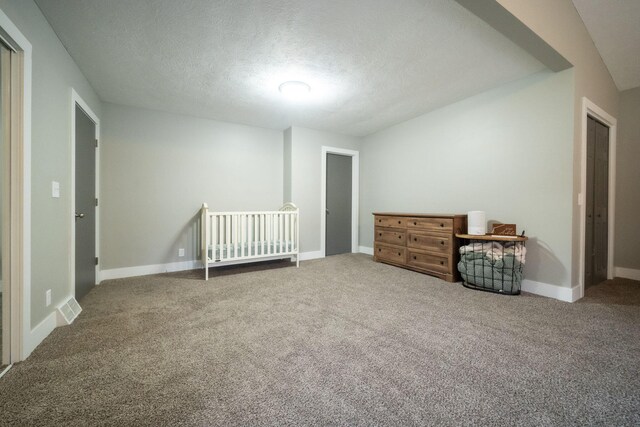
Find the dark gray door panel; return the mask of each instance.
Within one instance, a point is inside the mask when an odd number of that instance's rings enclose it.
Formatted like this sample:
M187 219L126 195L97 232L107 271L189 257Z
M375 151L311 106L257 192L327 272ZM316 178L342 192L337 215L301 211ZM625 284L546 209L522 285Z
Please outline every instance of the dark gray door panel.
M95 124L80 107L76 106L75 173L75 202L76 206L75 219L75 296L78 301L87 294L95 285L95 268L96 264L95 253L96 207L96 197L95 189L96 175L95 152L96 148L95 133Z
M327 256L351 252L352 216L352 157L334 154L327 154L326 195L326 237L325 252Z

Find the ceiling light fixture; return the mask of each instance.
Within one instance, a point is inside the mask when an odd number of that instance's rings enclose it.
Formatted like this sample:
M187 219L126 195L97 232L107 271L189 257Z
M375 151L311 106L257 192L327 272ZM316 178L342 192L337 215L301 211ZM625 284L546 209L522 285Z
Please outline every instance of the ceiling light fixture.
M311 92L311 88L308 84L301 81L288 81L283 83L279 87L279 91L287 98L293 100L299 100L304 98Z

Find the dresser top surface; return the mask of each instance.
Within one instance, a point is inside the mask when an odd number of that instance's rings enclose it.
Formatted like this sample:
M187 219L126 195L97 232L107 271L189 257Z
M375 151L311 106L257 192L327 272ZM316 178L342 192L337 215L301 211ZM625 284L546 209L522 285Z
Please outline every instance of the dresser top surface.
M383 216L406 217L429 218L461 218L468 216L465 214L443 214L421 213L404 213L382 212L374 212L373 215L376 216Z

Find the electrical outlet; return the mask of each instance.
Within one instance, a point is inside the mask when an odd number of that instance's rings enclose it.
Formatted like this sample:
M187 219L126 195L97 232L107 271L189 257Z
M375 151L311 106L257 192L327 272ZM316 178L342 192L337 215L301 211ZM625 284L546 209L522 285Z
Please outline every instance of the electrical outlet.
M184 257L185 255L185 249L183 248L179 248L178 251L178 256L180 257Z
M46 306L50 306L51 304L51 291L50 289L45 292L45 302Z

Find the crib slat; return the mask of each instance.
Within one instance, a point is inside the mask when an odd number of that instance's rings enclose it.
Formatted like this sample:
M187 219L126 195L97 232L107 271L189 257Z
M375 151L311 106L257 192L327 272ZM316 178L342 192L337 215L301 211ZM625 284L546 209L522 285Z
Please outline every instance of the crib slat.
M288 216L289 221L287 229L288 229L287 246L287 252L290 253L292 252L293 246L292 247L293 233L292 226L294 221L294 217L290 212Z
M249 215L247 218L247 233L248 231L247 248L248 256L252 256L252 252L253 236L253 215Z
M238 257L238 229L237 222L238 216L233 214L232 219L232 230L233 252L233 257L236 258Z
M283 249L283 230L284 232L283 223L283 215L279 214L278 216L279 230L278 237L279 235L279 253L282 253Z
M222 258L222 246L224 238L224 232L223 228L224 220L221 216L216 216L218 224L218 245L219 245L217 249L218 251L218 259L221 260Z
M266 215L266 221L267 223L266 227L267 237L266 242L267 240L267 253L270 254L272 253L271 241L272 235L272 229L271 231L272 223L272 215L270 214L271 215Z
M271 238L272 246L272 253L277 253L277 216L278 215L275 214L271 215L272 229L272 234Z
M252 245L253 249L252 249L254 256L259 254L258 253L257 243L258 241L258 215L253 214L255 215L252 215L252 234L253 238Z
M298 250L298 241L297 243L298 235L298 229L297 231L298 223L298 216L296 212L293 216L294 222L294 224L292 224L292 228L294 235L292 238L292 245L294 245L292 249L295 252L299 251Z
M258 246L260 245L260 215L252 215L253 217L253 254L255 255L259 255L259 250Z
M212 244L212 253L211 260L215 262L216 256L216 250L217 228L217 220L216 222L217 217L216 216L212 216L207 220L208 224L211 234L210 240L209 240ZM206 248L207 252L207 258L208 256L208 248Z
M225 258L229 258L230 246L229 247L231 240L231 215L226 215L224 219L224 224L227 230L227 234L225 237L224 242L225 254Z
M226 230L228 222L226 216L222 216L221 218L222 222L221 227L221 240L222 240L220 248L221 255L220 256L221 260L226 258L226 244L228 240Z
M292 252L295 252L296 248L296 243L295 245L296 237L296 231L297 215L294 213L292 216L292 226L291 224L292 230L292 236L291 240L292 248Z
M288 244L289 240L290 214L286 212L284 220L285 224L284 237L285 243L284 241L285 247L285 252L289 252L289 249Z
M260 237L261 243L261 254L265 255L265 236L266 238L265 231L265 215L263 214L261 215L260 216L260 233L261 239Z
M241 257L245 257L245 247L246 229L245 229L247 218L245 215L241 215L239 219L240 219L240 232L241 236L240 243L240 251Z

